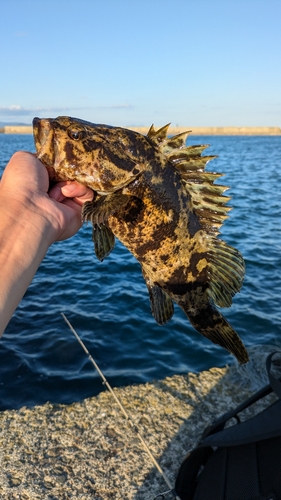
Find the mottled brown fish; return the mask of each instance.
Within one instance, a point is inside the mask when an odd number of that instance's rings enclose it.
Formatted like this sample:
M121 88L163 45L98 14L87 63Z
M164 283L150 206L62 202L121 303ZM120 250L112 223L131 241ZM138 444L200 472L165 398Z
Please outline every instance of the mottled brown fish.
M140 263L149 293L152 313L157 323L164 324L173 316L173 300L183 309L195 329L213 342L222 346L234 354L240 363L248 362L247 351L237 334L215 306L227 307L231 305L234 294L240 290L244 275L244 261L239 251L216 237L229 209L226 202L230 199L222 194L228 188L213 183L221 174L205 172L205 166L212 156L200 156L207 146L186 146L187 132L171 138L167 137L168 125L156 131L152 125L146 136L124 128L93 124L82 120L68 117L59 117L55 119L44 119L34 118L33 125L38 158L47 167L51 180L75 180L93 189L95 193L94 202L86 202L83 207L83 219L93 222L93 238L98 259L103 260L113 249L115 236L127 247Z

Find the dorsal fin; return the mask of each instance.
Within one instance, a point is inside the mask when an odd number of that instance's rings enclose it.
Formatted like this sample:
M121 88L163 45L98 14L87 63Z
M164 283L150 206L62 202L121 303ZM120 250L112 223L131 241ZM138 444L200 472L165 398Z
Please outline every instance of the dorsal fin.
M170 123L162 127L156 131L153 124L151 126L147 134L147 138L148 137L154 142L158 145L158 144L163 142L167 136L167 131L170 125Z
M180 148L185 147L187 138L189 134L192 131L186 131L181 133L180 133L172 137L167 139L166 144L169 148L175 149L179 149Z
M208 233L212 235L217 235L223 222L228 216L228 212L231 208L225 204L231 199L223 194L229 187L213 183L223 174L214 173L204 171L208 162L217 156L201 156L202 152L210 145L198 145L186 146L186 139L190 131L183 132L172 137L167 136L169 124L156 131L152 125L147 135L157 147L163 155L173 166L179 173L188 193L191 198L191 208L197 216L202 228Z

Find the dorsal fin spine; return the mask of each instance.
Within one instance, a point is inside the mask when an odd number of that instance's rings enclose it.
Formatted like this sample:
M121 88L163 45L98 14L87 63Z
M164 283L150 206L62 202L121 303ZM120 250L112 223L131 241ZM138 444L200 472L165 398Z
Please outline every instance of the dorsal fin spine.
M201 156L201 154L209 145L202 145L186 146L185 141L190 132L189 130L178 134L172 137L167 137L169 124L157 130L151 126L147 135L155 145L166 161L170 163L179 174L186 189L191 199L191 205L192 209L197 216L202 228L210 235L216 236L223 222L228 216L228 211L232 208L225 204L231 199L223 194L229 187L213 184L222 174L210 172L206 172L206 164L217 156Z

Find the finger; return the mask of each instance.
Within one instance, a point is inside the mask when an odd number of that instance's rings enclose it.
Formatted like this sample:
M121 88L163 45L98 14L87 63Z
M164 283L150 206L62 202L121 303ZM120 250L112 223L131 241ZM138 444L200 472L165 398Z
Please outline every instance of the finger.
M89 188L74 181L75 182L68 183L62 186L61 189L62 194L66 197L76 198L75 199L75 201L82 204L86 201L90 201L92 200L94 195L92 190Z
M65 199L61 205L65 207L66 212L68 219L68 223L66 224L64 232L60 235L59 240L63 240L68 238L74 235L81 227L83 223L81 215L81 208L73 199L69 198L65 198Z
M72 183L74 184L63 186L62 190L62 194L66 197L71 197L78 205L82 205L87 201L92 201L94 195L93 191L89 188L80 184Z
M62 202L65 198L65 197L62 193L60 183L58 183L50 190L48 194L49 194L50 198L51 198L58 202Z
M77 203L81 205L86 201L91 201L93 198L93 191L89 188L74 181L61 181L56 184L49 192L49 196L59 202L61 202L67 198L74 198Z
M31 153L24 151L16 151L11 158L6 167L3 173L2 182L6 184L6 187L22 192L28 190L32 192L39 190L47 192L48 186L48 174L44 165Z
M79 206L83 205L86 201L92 201L94 196L93 192L91 190L89 193L88 191L85 195L73 198L73 199Z

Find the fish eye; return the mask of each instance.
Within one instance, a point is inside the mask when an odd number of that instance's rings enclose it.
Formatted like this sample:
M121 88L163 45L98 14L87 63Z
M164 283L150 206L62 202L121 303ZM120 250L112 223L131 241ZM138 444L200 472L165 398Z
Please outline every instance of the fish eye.
M78 128L71 128L68 130L68 134L71 139L76 141L79 140L83 139L86 135L86 131L82 129Z

